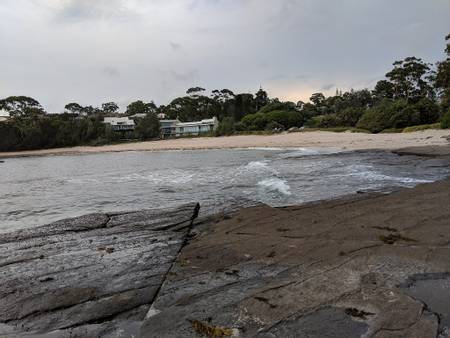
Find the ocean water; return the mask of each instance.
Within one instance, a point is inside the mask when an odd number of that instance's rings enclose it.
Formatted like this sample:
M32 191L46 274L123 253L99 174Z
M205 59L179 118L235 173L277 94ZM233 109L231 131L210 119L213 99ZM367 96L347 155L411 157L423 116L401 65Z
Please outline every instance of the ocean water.
M332 149L310 149L252 148L254 149L111 153L69 156L58 156L6 159L4 163L0 163L0 232L42 225L60 219L101 211L138 210L144 208L162 208L195 201L214 209L244 199L254 202L262 202L274 206L280 206L336 197L361 191L380 190L401 186L408 187L445 178L449 173L449 169L442 160L409 156L398 156L389 152L376 151L358 152L342 152Z

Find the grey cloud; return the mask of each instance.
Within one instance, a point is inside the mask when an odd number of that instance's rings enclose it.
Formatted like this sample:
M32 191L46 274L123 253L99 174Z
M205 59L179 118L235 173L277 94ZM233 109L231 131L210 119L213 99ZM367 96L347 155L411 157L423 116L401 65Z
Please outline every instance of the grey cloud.
M112 19L121 20L136 18L137 13L130 10L125 6L126 2L125 0L97 0L93 1L89 0L61 0L60 5L54 12L56 21L69 23L96 20L108 20Z
M335 87L344 90L369 87L389 71L394 60L413 55L433 63L443 58L444 38L450 31L448 20L450 2L446 0L425 1L421 0L279 0L275 1L243 0L0 0L0 39L2 46L0 57L0 97L24 94L36 97L50 111L60 111L68 100L95 105L108 100L125 102L140 98L163 104L180 95L190 86L200 84L207 89L228 88L235 92L246 91L255 92L261 84L272 96L295 101L299 99L307 100L313 92L333 93ZM115 77L120 77L120 81L110 81Z
M334 84L326 84L322 86L321 89L325 91L328 91L333 88L337 86Z
M104 67L101 69L101 73L107 76L111 77L115 77L119 76L120 73L118 69L114 67L106 66L108 67Z
M170 45L173 50L179 50L181 48L181 44L173 42L170 42Z
M198 76L198 70L194 69L186 72L180 72L173 70L168 71L174 80L179 81L192 84Z

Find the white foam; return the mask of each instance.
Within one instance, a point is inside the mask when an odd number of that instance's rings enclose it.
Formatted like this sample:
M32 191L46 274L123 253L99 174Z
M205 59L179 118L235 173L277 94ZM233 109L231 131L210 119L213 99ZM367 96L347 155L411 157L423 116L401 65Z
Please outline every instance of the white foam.
M325 148L321 149L315 148L288 148L283 150L287 150L289 151L280 155L281 158L293 158L307 156L312 156L323 155L334 154L339 153L344 151L339 149Z
M268 168L268 161L253 161L249 163L245 166L245 168L250 170L255 169L259 170L260 169L264 169Z
M260 186L270 191L275 191L281 193L285 195L291 195L290 188L286 181L279 178L268 178L258 182L258 186Z

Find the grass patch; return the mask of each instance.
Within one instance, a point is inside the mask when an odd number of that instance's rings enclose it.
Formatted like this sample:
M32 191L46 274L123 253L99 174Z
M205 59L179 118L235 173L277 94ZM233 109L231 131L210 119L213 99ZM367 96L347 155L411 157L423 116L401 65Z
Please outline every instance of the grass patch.
M433 123L435 124L430 124L420 125L408 127L403 130L404 133L420 131L432 129L441 129L441 127L440 123Z
M306 132L321 131L336 132L339 133L343 132L362 133L371 133L370 131L363 129L351 127L331 127L327 128L305 128L302 130L300 130Z
M385 129L380 132L381 133L402 133L404 129L402 128L387 128L389 129Z

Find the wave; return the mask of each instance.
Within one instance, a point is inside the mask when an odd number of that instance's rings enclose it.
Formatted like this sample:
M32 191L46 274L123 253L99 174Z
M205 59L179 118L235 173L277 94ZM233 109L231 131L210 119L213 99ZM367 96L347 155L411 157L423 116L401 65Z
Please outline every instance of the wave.
M279 157L285 159L302 157L309 156L327 155L340 153L344 150L327 148L322 149L314 148L287 148L283 150L288 150L288 152L282 154L281 153Z
M377 172L369 170L360 170L347 175L350 176L360 177L370 181L384 181L397 182L407 184L413 184L430 183L434 182L434 180L414 178L413 177L395 176L377 173Z
M291 195L290 188L286 181L279 178L269 178L258 182L258 186L260 186L270 191L275 191L281 193L285 195Z

